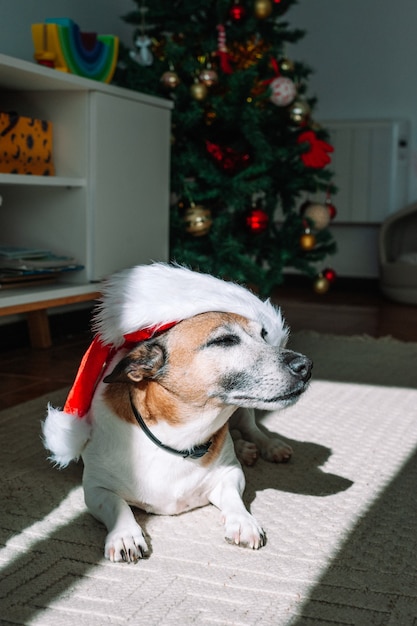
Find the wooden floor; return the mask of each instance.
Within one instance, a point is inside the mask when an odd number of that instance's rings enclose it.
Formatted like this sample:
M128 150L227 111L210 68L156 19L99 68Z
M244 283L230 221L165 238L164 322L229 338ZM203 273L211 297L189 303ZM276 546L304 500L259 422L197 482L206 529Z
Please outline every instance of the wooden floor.
M314 293L308 285L294 285L281 288L274 294L273 301L280 306L292 331L307 329L327 333L351 335L364 333L375 337L389 335L404 341L417 341L417 306L404 305L392 302L384 298L373 283L362 284L353 286L343 285L333 288L331 292L321 296ZM76 314L53 316L51 324L54 343L53 348L36 350L30 349L24 322L0 328L0 410L72 384L80 359L90 341L89 323L90 311L86 310Z

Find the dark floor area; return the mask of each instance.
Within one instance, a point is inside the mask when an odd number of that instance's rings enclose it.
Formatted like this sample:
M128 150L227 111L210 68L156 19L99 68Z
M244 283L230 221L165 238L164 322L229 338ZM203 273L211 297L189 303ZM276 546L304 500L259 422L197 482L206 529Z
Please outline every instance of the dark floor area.
M338 281L327 294L319 295L313 291L309 282L295 280L276 290L272 299L280 307L292 331L303 330L313 330L325 333L352 335L365 334L377 337L389 335L404 341L417 341L417 306L405 305L389 301L380 294L377 281ZM91 310L85 309L74 312L50 316L53 345L50 349L30 349L25 321L0 327L0 410L72 384L81 356L91 340L90 325Z

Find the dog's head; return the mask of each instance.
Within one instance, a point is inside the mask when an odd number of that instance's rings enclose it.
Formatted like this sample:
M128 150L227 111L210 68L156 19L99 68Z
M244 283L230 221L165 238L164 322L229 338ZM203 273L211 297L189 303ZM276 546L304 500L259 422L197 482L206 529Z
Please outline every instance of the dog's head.
M128 383L137 387L147 385L151 382L182 405L196 408L221 407L245 407L271 410L285 407L295 402L307 387L311 374L312 363L308 358L285 348L286 333L283 333L282 345L275 346L268 343L265 329L258 323L236 314L209 311L184 320L157 337L140 343L129 352L103 380L107 383Z

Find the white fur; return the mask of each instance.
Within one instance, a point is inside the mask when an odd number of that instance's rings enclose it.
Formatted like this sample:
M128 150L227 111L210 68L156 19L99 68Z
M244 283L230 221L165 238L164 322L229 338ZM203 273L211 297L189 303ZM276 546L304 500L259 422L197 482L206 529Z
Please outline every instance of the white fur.
M139 266L114 274L104 286L102 301L97 310L95 318L95 328L104 342L118 346L123 343L123 335L140 329L182 320L207 311L215 311L235 313L260 323L268 333L266 340L272 345L283 345L286 340L288 330L284 326L280 310L272 305L269 300L263 301L246 289L234 283L221 280L209 275L192 271L182 266L155 263L150 265Z
M80 419L76 416L65 413L55 408L48 404L48 409L47 416L42 426L44 446L52 452L50 459L60 467L66 467L73 460L78 460L82 452L90 437L91 430L91 426L86 419Z

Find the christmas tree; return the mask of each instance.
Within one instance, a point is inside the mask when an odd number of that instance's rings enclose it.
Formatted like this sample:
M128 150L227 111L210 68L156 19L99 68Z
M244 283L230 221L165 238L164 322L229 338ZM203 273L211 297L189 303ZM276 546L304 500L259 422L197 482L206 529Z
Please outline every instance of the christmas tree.
M323 280L317 265L336 249L328 226L336 211L331 203L332 183L328 166L332 149L326 131L313 120L315 100L307 95L307 80L311 71L305 64L291 60L286 53L286 45L296 43L305 33L289 27L285 15L295 0L158 0L149 1L135 0L137 7L122 19L135 26L133 48L122 48L116 81L120 86L173 100L171 171L171 259L198 270L257 287L264 296L282 282L286 268L293 268L317 280L318 273L324 288L335 276L328 267Z

